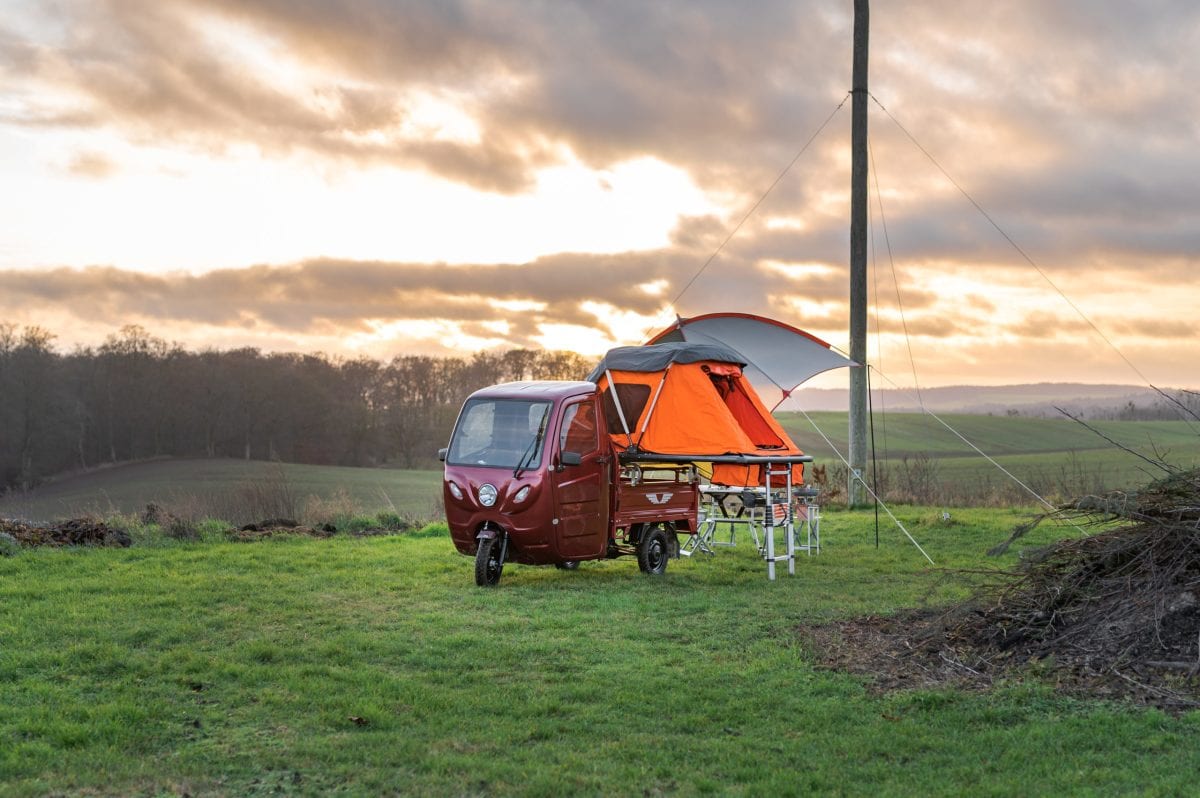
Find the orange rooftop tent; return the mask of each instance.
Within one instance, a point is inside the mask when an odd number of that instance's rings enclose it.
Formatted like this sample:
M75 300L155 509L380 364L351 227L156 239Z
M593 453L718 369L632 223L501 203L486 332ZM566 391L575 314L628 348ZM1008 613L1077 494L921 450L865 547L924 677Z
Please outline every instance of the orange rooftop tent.
M680 341L642 346L630 346L611 349L588 378L598 385L614 448L624 460L653 461L657 455L675 461L713 462L712 483L743 486L763 485L763 458L779 458L779 462L791 462L795 484L803 481L803 464L790 459L804 456L763 403L743 371L747 363L737 352L721 344Z

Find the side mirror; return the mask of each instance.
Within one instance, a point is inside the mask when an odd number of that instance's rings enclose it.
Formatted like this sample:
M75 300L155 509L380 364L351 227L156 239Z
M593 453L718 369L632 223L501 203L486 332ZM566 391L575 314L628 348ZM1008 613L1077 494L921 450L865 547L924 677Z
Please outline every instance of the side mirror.
M576 452L569 452L565 451L561 453L560 461L563 466L579 466L582 462L582 457L580 453Z
M448 447L443 447L438 450L437 455L440 462L445 462L448 452Z

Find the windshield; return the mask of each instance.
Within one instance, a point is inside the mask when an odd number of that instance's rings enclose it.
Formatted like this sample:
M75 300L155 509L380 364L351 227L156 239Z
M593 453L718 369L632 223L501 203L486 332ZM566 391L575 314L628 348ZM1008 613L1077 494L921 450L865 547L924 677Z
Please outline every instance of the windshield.
M499 399L473 399L466 402L455 429L447 456L448 464L528 469L540 466L551 403L542 401L507 400Z

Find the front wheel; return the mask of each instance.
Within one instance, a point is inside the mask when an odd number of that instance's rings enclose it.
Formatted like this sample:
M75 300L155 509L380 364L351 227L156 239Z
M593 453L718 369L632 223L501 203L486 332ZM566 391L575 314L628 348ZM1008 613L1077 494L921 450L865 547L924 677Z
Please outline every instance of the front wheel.
M475 580L478 587L496 586L500 580L503 567L502 554L502 541L497 538L485 538L479 540L475 561Z
M659 575L665 573L670 553L670 549L666 533L661 526L656 525L644 531L637 547L637 557L640 570L646 574Z

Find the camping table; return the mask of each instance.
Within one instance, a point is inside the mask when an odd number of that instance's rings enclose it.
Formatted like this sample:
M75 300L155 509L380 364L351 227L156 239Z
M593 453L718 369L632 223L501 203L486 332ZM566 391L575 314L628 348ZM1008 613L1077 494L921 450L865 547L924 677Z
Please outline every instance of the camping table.
M736 527L746 525L760 554L765 554L763 540L759 533L765 522L765 487L740 487L717 485L701 485L701 493L706 509L704 520L697 533L685 545L681 553L688 556L698 551L714 555L716 546L736 546ZM795 522L792 529L796 551L806 551L810 556L820 551L820 520L817 502L818 490L812 487L798 486L792 489L792 500L786 505ZM716 534L722 524L728 529L728 539L718 540ZM787 523L789 517L777 513L776 524ZM782 492L776 489L775 494L778 499ZM776 507L786 506L779 502Z
M747 502L747 498L765 495L764 488L749 488L714 485L701 485L701 493L706 505L705 526L700 536L702 549L712 554L712 546L736 546L736 530L739 525L748 527L757 549L762 550L761 540L758 534L758 526L761 521L762 503L754 501ZM728 531L728 540L716 540L717 527L724 524ZM737 501L730 502L731 497Z

